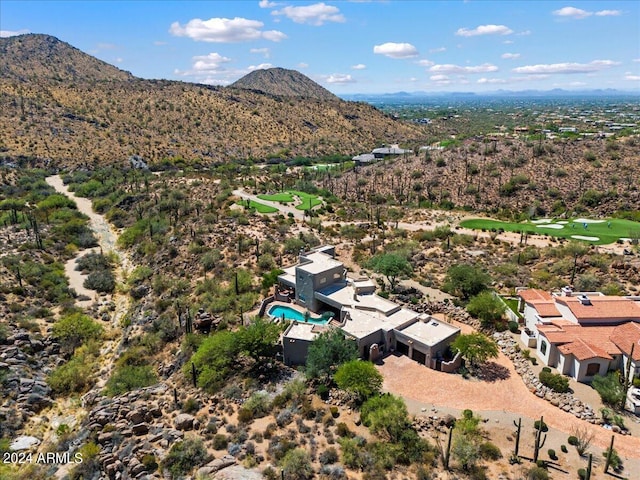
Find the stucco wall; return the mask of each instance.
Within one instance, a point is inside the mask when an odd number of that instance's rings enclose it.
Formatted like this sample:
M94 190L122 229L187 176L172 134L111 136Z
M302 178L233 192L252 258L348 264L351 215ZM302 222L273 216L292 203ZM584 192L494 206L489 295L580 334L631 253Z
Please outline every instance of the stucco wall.
M305 365L309 347L312 342L298 339L293 339L285 337L282 342L283 348L283 353L285 364L290 365Z

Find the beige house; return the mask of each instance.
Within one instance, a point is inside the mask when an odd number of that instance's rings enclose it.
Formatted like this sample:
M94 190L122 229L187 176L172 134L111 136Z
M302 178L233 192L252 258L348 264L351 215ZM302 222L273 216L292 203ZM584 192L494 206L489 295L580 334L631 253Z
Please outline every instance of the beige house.
M288 268L278 278L282 286L295 292L291 297L296 305L302 306L317 314L332 312L334 318L328 326L340 329L347 336L356 340L360 358L374 360L387 352L398 351L431 368L454 371L461 359L452 359L448 347L460 332L458 328L427 315L405 308L375 294L375 284L368 278L350 278L342 263L335 259L335 249L329 245L300 255L298 264ZM301 342L310 343L319 330L300 322L288 327L283 336L284 358L292 363L303 363Z

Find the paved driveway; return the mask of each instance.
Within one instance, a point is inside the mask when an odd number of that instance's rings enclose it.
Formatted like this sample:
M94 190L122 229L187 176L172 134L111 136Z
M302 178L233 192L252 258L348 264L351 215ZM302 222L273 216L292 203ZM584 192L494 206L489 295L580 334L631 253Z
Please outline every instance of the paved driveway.
M405 356L387 356L378 368L384 378L383 390L411 400L444 408L448 407L460 410L468 408L475 412L482 411L484 417L492 418L483 411L492 411L493 415L497 415L501 412L511 413L534 420L544 416L544 420L550 427L570 435L573 428L578 425L584 426L594 433L595 437L593 443L603 450L608 448L611 437L611 432L603 428L578 419L574 416L561 410L530 392L507 357L500 353L497 363L508 369L509 377L503 380L485 382L474 379L465 380L462 376L435 371L421 365ZM640 437L616 435L615 448L620 454L629 458L640 458Z

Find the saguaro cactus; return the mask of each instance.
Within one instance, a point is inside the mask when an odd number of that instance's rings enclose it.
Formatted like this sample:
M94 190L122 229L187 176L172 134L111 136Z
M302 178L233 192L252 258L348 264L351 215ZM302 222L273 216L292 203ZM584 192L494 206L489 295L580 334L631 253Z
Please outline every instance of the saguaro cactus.
M543 416L541 416L539 426L536 431L535 441L534 448L534 457L533 459L534 463L537 463L539 455L540 450L544 445L546 441L547 435L542 434L544 424L543 420Z
M519 418L517 425L515 421L513 421L513 423L517 430L516 431L516 438L514 451L513 455L514 459L518 459L519 457L519 448L521 429L521 418Z

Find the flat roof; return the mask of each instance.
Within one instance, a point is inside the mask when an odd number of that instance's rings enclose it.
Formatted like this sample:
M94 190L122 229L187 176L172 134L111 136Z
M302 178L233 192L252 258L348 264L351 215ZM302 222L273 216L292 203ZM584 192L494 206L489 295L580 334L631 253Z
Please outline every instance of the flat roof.
M310 273L315 274L332 269L343 266L343 263L324 253L318 252L313 252L302 256L302 260L307 259L308 263L297 264L296 268L297 268Z
M426 321L419 320L401 329L398 329L399 332L425 345L432 346L437 344L449 338L453 335L460 331L460 329L449 324L436 319L430 316Z
M385 299L374 293L356 294L356 290L353 285L343 282L338 282L317 291L320 294L345 307L357 308L356 307L373 309L385 315L389 315L398 309L399 305ZM364 286L368 286L366 283Z
M314 324L295 322L294 320L290 325L284 335L284 337L289 339L300 340L313 341L318 334L324 331L326 327L319 325L314 325Z
M403 325L418 317L418 313L409 309L403 308L388 316L379 312L354 308L345 308L348 316L344 326L339 327L345 332L359 339L372 334L380 330L390 331Z

